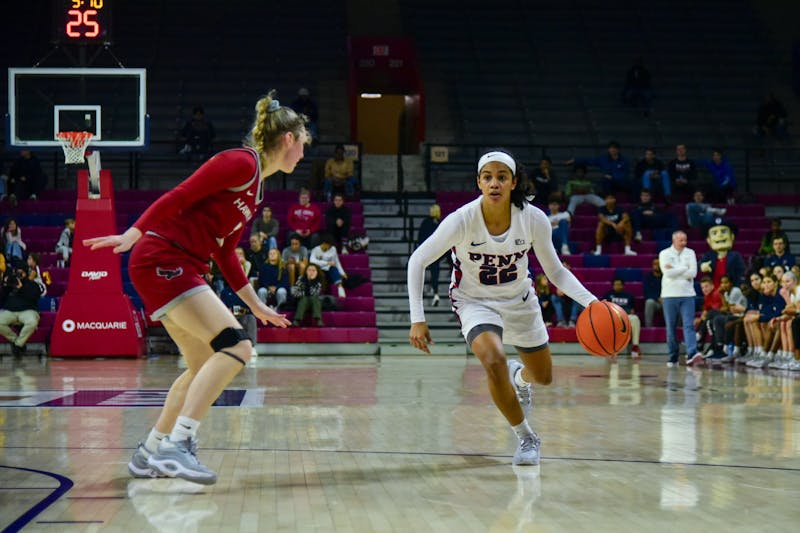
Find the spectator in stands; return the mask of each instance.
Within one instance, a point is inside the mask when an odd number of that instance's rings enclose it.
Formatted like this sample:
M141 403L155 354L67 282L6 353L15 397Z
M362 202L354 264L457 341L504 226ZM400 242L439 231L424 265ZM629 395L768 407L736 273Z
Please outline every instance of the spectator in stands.
M688 157L687 152L686 144L678 144L676 147L676 158L669 162L667 168L672 184L673 193L678 191L687 192L696 188L697 184L697 168L695 162Z
M773 244L774 238L782 237L786 245L786 253L790 253L790 248L788 235L782 228L782 222L780 218L771 219L771 227L762 238L760 246L757 254L765 257L774 253Z
M252 270L252 264L247 258L243 247L237 246L234 251L235 254L245 274L245 276L249 278Z
M344 196L340 193L334 193L332 205L328 207L325 213L326 227L327 232L333 237L335 246L345 254L344 244L349 235L351 226L352 213L349 207L344 204Z
M781 315L772 319L773 327L777 328L780 336L781 349L775 356L774 360L769 366L770 368L787 369L789 365L794 359L795 345L792 330L792 321L797 317L797 303L800 299L800 289L797 278L793 272L787 271L781 278L781 285L780 294L785 302L785 306L782 311Z
M733 168L730 164L724 157L722 150L717 148L713 150L711 159L701 161L701 164L711 173L712 179L711 184L710 199L715 202L726 202L730 205L735 204L736 180Z
M595 237L595 255L601 255L603 242L608 239L623 240L625 245L624 255L638 255L631 248L631 243L633 235L631 220L629 214L617 205L616 198L613 194L607 194L605 200L605 205L598 209L598 222Z
M535 276L534 281L535 290L544 321L546 326L551 328L555 323L557 327L564 327L566 324L563 319L563 308L556 309L553 300L549 282L545 274L541 273ZM556 322L559 316L560 311L560 322Z
M292 205L288 211L287 220L287 224L290 235L296 235L300 237L303 245L307 247L314 246L317 238L317 234L320 230L322 226L322 214L320 209L317 205L310 203L310 191L306 188L301 188L299 195L298 203Z
M653 327L655 314L662 311L661 285L663 275L661 271L658 258L653 259L652 270L645 275L643 287L645 302L644 308L645 320L645 327Z
M693 201L686 204L687 223L690 227L699 228L710 225L716 217L725 215L727 211L725 208L714 208L711 204L705 203L704 192L700 189L696 189L693 194Z
M785 237L778 237L773 240L773 253L766 257L764 261L764 265L771 269L777 265L781 265L785 267L785 269L791 269L796 263L795 257L787 252L787 241Z
M264 242L259 235L251 235L249 239L249 248L246 252L246 258L251 264L251 274L257 276L261 267L267 260L269 248L264 246Z
M429 207L429 215L422 220L419 227L416 245L417 248L428 238L432 235L439 225L441 218L441 207L435 203ZM426 268L429 273L429 282L432 294L431 306L438 306L440 301L438 293L440 270L440 263L446 254L434 261Z
M10 218L6 223L3 230L4 246L4 251L7 262L11 264L24 260L27 246L22 239L22 232L15 218Z
M307 248L303 245L299 236L294 234L289 237L289 246L285 247L282 252L282 260L286 266L288 272L290 285L294 286L295 282L304 274L306 268L309 263L309 256Z
M354 194L357 182L354 172L353 160L345 157L345 147L341 144L337 144L334 150L334 155L326 161L323 188L324 193L327 201L331 201L333 191L342 192L349 197Z
M266 204L262 209L262 216L254 221L251 228L251 236L258 236L267 250L278 247L277 237L279 233L280 229L279 221L272 216L272 208Z
M0 280L2 280L6 272L7 266L8 266L6 260L4 253L1 250L0 253ZM2 244L2 235L0 235L0 244ZM4 248L0 246L0 250Z
M712 321L712 327L714 343L724 345L725 356L718 362L729 362L740 355L740 347L743 318L748 302L741 289L733 284L728 276L723 276L720 282L719 292L722 298L722 305L719 315Z
M19 156L12 164L8 173L7 192L10 201L15 207L19 201L30 199L35 201L45 185L46 178L38 159L30 150L21 150Z
M758 326L758 304L761 294L761 284L763 277L759 272L751 272L749 275L749 282L746 287L743 284L743 292L747 301L747 305L743 319L743 326L746 338L747 346L747 350L744 355L736 359L736 363L743 363L759 356L761 351L761 337L760 330Z
M646 228L651 230L662 231L669 234L678 229L678 223L676 217L670 212L659 209L653 200L651 192L647 189L642 189L640 193L640 203L632 210L631 217L632 226L634 233L634 239L638 242L642 240L642 236L641 229ZM656 240L666 240L666 238L660 238L656 237Z
M727 275L736 286L742 283L745 272L744 260L741 254L733 249L738 226L730 222L717 218L712 224L705 229L706 241L709 246L710 250L703 254L700 260L700 271L709 275L713 282L715 288L719 286L719 282L722 276Z
M704 354L704 358L714 358L718 360L724 358L723 348L722 344L715 344L713 341L715 336L712 325L714 320L720 313L722 306L722 297L719 292L714 286L713 280L709 276L704 276L700 282L701 289L703 296L703 303L702 310L699 316L694 319L694 328L698 344L703 343L707 333L712 342L709 350Z
M194 156L204 160L208 158L212 152L212 142L215 136L215 131L212 122L207 119L203 106L197 104L193 109L192 116L185 124L182 130L182 135L184 139L184 146L180 153L190 157Z
M39 265L40 263L40 254L36 252L29 252L26 263L28 268L29 278L40 286L41 290L41 297L46 296L47 292L47 285L50 284L50 275L48 272L42 273Z
M562 255L569 255L570 251L568 237L571 218L569 212L561 212L559 202L557 196L552 196L548 204L548 216L552 229L552 238L555 249L560 249Z
M75 228L75 218L65 218L65 226L60 235L55 247L55 252L60 255L60 259L58 261L58 265L61 267L69 265L73 249L74 234Z
M258 274L258 286L257 293L262 302L263 302L277 312L286 304L289 287L289 280L287 268L283 262L279 250L275 248L269 250L267 261L261 265Z
M622 100L624 104L636 108L640 108L645 117L649 115L653 97L653 93L651 83L651 76L649 70L645 67L643 58L639 57L633 66L628 70L625 83L622 94Z
M747 362L747 366L759 368L767 367L774 359L774 350L778 346L780 331L776 326L772 319L779 317L787 303L778 292L779 282L772 273L762 277L761 286L761 295L758 305L758 327L761 338L761 354Z
M785 108L781 102L771 93L765 97L758 110L757 117L757 123L754 132L757 137L767 138L784 139L788 136L787 127L787 113Z
M599 193L604 197L608 194L616 191L620 191L628 193L632 190L632 184L630 178L630 168L628 160L620 154L620 145L615 140L608 143L607 154L593 158L577 158L566 161L567 165L578 163L598 167L602 173L602 177L598 183Z
M694 279L697 273L697 265L696 256L693 250L687 247L687 234L680 230L673 233L672 238L672 245L659 253L659 262L660 268L663 273L662 280L661 294L666 330L669 355L668 367L673 367L678 363L679 351L679 344L675 333L678 317L681 318L684 341L686 345L686 352L687 364L693 364L702 359L702 355L697 352L697 343L693 326L695 311L695 296Z
M19 356L26 351L26 343L37 327L40 319L38 308L38 303L42 293L42 287L30 278L27 266L23 263L13 267L9 266L5 275L0 302L0 333L10 342L13 355ZM16 325L21 325L19 333L10 327Z
M637 162L634 173L634 177L643 189L653 190L652 184L659 176L661 179L661 188L666 204L671 206L671 188L670 177L665 167L663 162L655 157L655 150L652 148L646 148L644 158Z
M319 116L318 107L315 101L311 98L309 89L303 87L298 90L297 98L292 102L290 106L295 112L306 116L308 120L307 126L312 138L312 144L315 144L319 139Z
M573 216L576 208L583 203L588 203L597 208L601 207L605 205L604 199L594 193L594 188L592 183L587 177L587 166L583 164L575 164L572 178L567 181L565 188L565 194L569 201L567 211Z
M609 291L600 299L609 301L618 305L628 314L631 328L631 357L638 360L641 356L641 352L639 345L641 330L641 322L635 311L633 294L625 290L624 281L621 277L615 277L612 282L612 290Z
M555 293L551 297L557 316L564 327L574 328L579 314L583 311L584 307L580 305L577 301L573 300L564 292L560 288L556 287ZM578 275L573 272L570 263L565 259L561 259L562 266L573 274L578 281L582 283L583 281ZM569 321L564 323L567 307L569 310Z
M347 297L342 283L343 279L347 279L347 274L342 266L335 246L331 234L323 234L321 240L320 244L311 250L309 261L312 264L316 264L325 275L329 284L337 287L338 296L341 298Z
M323 276L320 275L319 267L316 264L310 263L303 274L292 287L292 292L293 296L297 301L297 305L292 324L296 327L300 326L304 318L306 311L311 310L312 317L317 327L324 327L321 315L322 309L320 296L323 290Z
M560 203L561 197L558 181L552 169L552 162L551 158L547 156L543 156L540 161L538 168L535 173L533 181L536 190L535 195L534 204L544 206L546 201L549 203L551 198L556 198Z

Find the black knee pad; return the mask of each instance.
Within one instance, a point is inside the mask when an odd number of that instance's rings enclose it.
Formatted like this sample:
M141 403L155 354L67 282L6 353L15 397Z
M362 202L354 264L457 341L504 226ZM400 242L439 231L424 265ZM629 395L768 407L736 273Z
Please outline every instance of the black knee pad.
M210 343L210 345L215 352L220 352L227 348L231 348L244 340L252 341L244 329L228 327L222 330Z

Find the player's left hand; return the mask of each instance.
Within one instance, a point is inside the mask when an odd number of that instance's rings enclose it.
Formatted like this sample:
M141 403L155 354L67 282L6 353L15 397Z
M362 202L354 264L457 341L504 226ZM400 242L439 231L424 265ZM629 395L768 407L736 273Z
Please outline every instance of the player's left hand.
M409 335L410 343L412 346L426 353L430 354L429 345L435 344L434 343L431 338L428 326L426 322L418 322L412 324Z
M286 317L286 315L280 314L259 301L259 304L253 308L251 310L254 316L261 321L264 325L271 324L275 326L285 328L292 324Z

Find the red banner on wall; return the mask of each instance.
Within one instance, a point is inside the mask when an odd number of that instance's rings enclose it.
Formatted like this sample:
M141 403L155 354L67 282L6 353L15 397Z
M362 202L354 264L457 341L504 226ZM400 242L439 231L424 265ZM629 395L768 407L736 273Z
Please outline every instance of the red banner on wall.
M78 172L78 194L73 254L71 260L69 280L65 294L61 299L51 338L50 354L54 356L140 356L145 354L145 326L139 312L123 292L120 264L120 257L109 248L93 251L81 244L84 239L118 233L115 214L111 174L106 170L100 170L100 197L90 199L88 192L88 174L86 170Z

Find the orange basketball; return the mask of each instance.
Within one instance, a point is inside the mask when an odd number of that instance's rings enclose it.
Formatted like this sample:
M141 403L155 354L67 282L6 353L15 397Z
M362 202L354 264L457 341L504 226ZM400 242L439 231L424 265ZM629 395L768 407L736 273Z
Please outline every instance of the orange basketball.
M599 356L613 356L626 347L631 338L630 323L627 313L619 306L609 301L595 301L586 308L578 317L576 331L579 342L586 351L592 355Z

